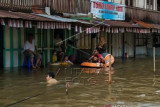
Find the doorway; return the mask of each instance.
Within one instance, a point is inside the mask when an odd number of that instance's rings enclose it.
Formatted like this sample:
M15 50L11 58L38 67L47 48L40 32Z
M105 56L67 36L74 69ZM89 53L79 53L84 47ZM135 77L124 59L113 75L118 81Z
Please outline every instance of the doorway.
M3 53L4 45L4 40L3 42L4 38L3 40L4 36L3 33L4 35L3 31L3 27L4 26L0 25L0 68L2 68L4 66L3 61L4 60L3 55L4 57Z
M157 0L157 11L160 11L160 0Z

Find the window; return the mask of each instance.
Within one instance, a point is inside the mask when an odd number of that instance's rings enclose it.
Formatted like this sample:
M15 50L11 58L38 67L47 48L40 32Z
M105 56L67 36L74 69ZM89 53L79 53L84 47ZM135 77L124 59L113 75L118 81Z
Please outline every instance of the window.
M128 6L133 6L133 0L125 0L125 4Z
M125 0L125 3L127 7L128 5L128 0Z
M157 0L157 10L160 11L160 0Z
M133 0L130 0L130 6L133 6Z
M153 46L158 47L160 47L160 35L158 34L153 34Z
M153 4L153 0L147 0L147 9L152 9Z

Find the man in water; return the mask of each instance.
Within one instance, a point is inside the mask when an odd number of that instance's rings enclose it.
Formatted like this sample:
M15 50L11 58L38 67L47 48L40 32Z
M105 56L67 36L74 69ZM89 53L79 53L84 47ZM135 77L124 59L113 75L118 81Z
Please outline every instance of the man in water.
M46 82L49 84L57 84L59 82L55 79L53 78L55 77L53 72L49 72L46 77Z

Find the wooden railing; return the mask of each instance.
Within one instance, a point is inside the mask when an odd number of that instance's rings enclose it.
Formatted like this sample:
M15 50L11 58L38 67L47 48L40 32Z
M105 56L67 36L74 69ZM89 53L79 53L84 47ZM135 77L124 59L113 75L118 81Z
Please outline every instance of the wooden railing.
M53 12L60 13L83 13L88 14L90 11L90 0L0 0L0 9L6 9L18 11L27 11L31 12L33 4L34 5L38 5L44 7L49 6L51 9L51 13L55 13ZM137 19L149 22L160 24L160 12L158 11L151 11L140 8L130 7L126 7L126 20Z
M42 3L43 0L0 0L0 8L4 9L13 10L22 11L20 10L31 11L32 7L32 5L38 5L42 6L43 5L43 1Z
M81 13L88 13L90 10L90 0L47 0L52 2L46 2L46 6L51 6L51 10L54 11L52 10L56 10L60 12L71 13L78 13L76 12Z
M160 24L160 17L159 19L160 15L160 12L158 11L145 10L145 9L133 7L126 7L126 20L137 19L144 21L153 23L158 24Z
M88 13L90 10L90 0L0 0L0 8L5 9L15 10L19 11L17 10L22 10L31 11L31 9L33 5L37 5L45 7L47 6L51 7L51 11L54 12L59 12L74 13L78 12L79 13Z

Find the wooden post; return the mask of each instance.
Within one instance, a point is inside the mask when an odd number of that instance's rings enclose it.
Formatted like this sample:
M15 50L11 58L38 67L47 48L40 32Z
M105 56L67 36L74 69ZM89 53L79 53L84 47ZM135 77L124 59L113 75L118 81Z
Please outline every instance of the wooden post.
M108 80L109 84L111 84L112 80L111 69L111 54L109 57L109 82Z
M134 32L134 38L133 36L134 40L134 59L136 56L136 34Z
M130 0L128 0L128 6L130 6Z
M10 2L10 6L12 10L13 8L13 0L11 0Z
M151 0L149 0L149 9L151 9Z
M122 44L123 48L121 49L123 49L122 52L122 60L125 61L125 36L123 32L122 40Z
M94 22L93 21L93 13L91 13L90 16L90 23Z
M113 43L112 39L113 35L112 37L113 33L111 33L111 39L110 37L111 41L111 54L114 54L112 53Z
M154 65L153 63L154 67L154 73L155 71L155 47L153 47L153 61Z
M45 67L45 58L44 45L44 29L42 29L42 53L43 65L44 69Z

